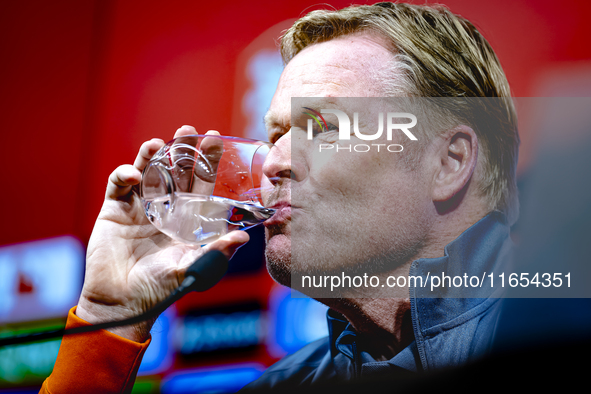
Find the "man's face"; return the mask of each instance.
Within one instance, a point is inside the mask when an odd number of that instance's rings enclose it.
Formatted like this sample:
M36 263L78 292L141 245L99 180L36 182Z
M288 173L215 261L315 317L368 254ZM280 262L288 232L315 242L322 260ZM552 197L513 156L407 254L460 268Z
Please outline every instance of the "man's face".
M269 140L276 144L265 163L264 172L275 184L274 192L265 197L267 206L278 208L276 215L265 223L267 244L266 253L269 272L278 282L289 286L292 269L308 274L354 268L363 272L369 263L374 268L386 260L400 264L414 256L424 241L428 222L426 213L432 205L429 192L430 184L420 169L411 171L401 165L399 156L406 153L376 152L318 151L318 144L335 142L338 132L321 133L312 141L307 139L306 124L297 113L292 114L292 97L315 97L316 109L335 107L334 97L379 97L383 95L376 73L380 67L391 62L393 55L380 44L380 38L368 35L350 35L308 47L291 60L283 72L266 118ZM377 143L408 143L401 135L397 141L371 141ZM351 135L351 143L367 143Z

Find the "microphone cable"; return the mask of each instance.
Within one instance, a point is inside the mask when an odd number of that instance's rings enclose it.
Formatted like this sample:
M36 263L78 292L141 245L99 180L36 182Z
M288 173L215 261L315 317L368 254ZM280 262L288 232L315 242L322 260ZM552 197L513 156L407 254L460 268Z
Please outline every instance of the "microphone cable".
M0 338L0 347L15 345L64 336L84 333L121 326L136 324L149 319L154 319L167 309L171 305L185 295L192 291L196 291L201 292L209 289L219 282L226 273L228 266L228 260L222 252L213 249L197 259L187 270L183 282L164 300L149 310L137 316L118 321L106 322L88 326L78 327L67 329L64 328L31 334L26 334L2 338Z

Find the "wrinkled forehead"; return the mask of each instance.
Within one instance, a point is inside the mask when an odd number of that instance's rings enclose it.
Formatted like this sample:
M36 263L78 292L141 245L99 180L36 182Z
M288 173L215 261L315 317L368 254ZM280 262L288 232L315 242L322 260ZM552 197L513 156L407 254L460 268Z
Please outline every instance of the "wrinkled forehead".
M381 38L367 33L344 36L328 41L312 45L304 49L289 62L282 74L268 113L265 119L266 125L275 124L288 127L291 114L291 97L378 97L383 95L382 82L379 76L384 74L379 72L386 65L391 65L394 59L394 54L387 49Z

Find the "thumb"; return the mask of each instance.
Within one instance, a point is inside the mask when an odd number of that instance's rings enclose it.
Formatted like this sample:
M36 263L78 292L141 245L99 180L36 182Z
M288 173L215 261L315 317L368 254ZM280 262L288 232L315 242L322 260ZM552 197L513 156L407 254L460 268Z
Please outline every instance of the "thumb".
M206 252L212 250L217 250L223 253L229 260L237 250L240 247L249 241L249 235L246 231L237 230L229 233L223 236L214 242L205 246L203 249L205 253Z
M237 249L249 241L249 235L244 231L237 230L229 233L221 237L216 241L201 248L192 249L184 254L179 264L179 273L181 273L181 282L184 278L184 274L188 267L192 265L199 258L209 251L216 250L222 252L229 260L237 250Z

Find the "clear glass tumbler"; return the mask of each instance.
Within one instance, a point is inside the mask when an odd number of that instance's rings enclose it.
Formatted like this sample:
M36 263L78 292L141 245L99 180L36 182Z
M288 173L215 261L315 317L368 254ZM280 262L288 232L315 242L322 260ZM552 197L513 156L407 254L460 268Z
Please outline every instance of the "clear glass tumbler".
M262 168L265 158L274 145L266 142L226 136L206 135L190 135L174 139L161 148L153 157L144 170L140 187L140 195L147 217L154 226L173 239L186 243L202 245L212 242L230 231L238 229L244 230L261 223L273 215L274 209L264 208L261 194L262 188L273 188L263 174Z

